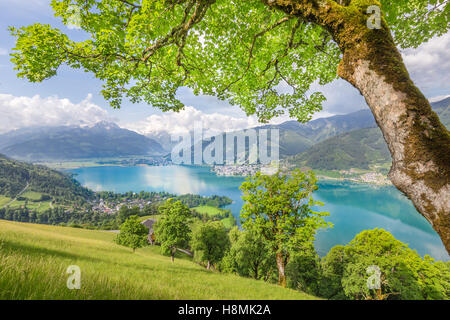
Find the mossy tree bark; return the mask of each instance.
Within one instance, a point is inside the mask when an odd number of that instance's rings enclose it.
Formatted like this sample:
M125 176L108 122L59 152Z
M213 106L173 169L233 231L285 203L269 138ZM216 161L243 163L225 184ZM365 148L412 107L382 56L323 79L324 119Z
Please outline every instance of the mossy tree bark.
M450 134L433 111L428 101L411 80L388 27L382 18L380 29L369 29L366 24L369 16L366 12L368 5L381 5L376 0L357 0L345 1L319 0L315 1L297 0L263 0L266 4L277 8L291 15L296 15L310 22L320 25L328 31L339 46L343 55L338 70L338 75L353 85L365 98L388 145L393 161L389 176L394 185L410 199L418 210L431 224L441 238L448 252L450 253Z
M286 281L285 269L286 259L282 252L277 252L276 255L276 260L278 271L279 280L278 278L278 284L283 287L286 287L287 284Z

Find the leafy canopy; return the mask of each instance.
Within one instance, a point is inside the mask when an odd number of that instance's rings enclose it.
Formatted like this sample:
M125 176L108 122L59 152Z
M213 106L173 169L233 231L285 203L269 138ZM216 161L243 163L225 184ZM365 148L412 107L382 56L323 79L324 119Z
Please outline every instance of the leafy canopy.
M176 248L186 248L190 239L191 230L189 224L191 219L191 213L188 207L182 204L181 201L175 201L170 198L167 202L159 207L159 212L161 215L154 227L155 235L157 240L161 245L161 251L166 254L169 253L173 256L175 252Z
M229 233L229 236L231 244L230 248L227 252L221 263L221 270L257 279L272 280L274 272L276 269L275 255L272 249L261 235L247 231L240 231L236 225Z
M200 225L193 233L191 244L192 250L193 248L196 260L207 263L209 269L210 264L214 264L220 261L224 256L226 251L229 247L230 243L226 229L221 221L210 221Z
M136 248L140 248L148 244L147 238L149 230L139 220L138 216L134 215L127 218L125 222L120 226L120 232L115 239L115 243L132 248L134 252Z
M342 54L325 29L309 22L307 17L288 15L271 7L275 1L192 0L51 0L54 13L68 26L78 23L80 29L87 34L87 41L74 42L62 31L47 25L38 23L17 29L9 28L17 40L12 59L20 76L34 82L40 82L55 75L62 64L89 72L104 82L103 95L113 107L119 108L124 97L136 103L143 101L163 110L180 110L184 106L176 97L177 88L188 87L196 94L212 95L240 106L248 115L256 114L261 122L285 112L300 121L309 120L312 114L320 109L325 97L320 93L309 90L314 83L327 84L336 78L336 68ZM436 35L441 35L449 29L450 2L443 0L381 0L386 19L393 31L397 43L403 47L414 47ZM356 6L364 15L368 5L380 3L374 0L338 0L341 6Z
M317 229L332 226L322 218L329 214L325 212L318 212L313 210L315 206L324 205L313 199L312 194L318 188L316 184L317 180L312 172L304 173L297 169L288 173L284 173L280 171L273 175L264 175L259 172L255 176L247 178L245 182L240 187L243 193L244 204L241 210L241 220L243 228L261 235L268 241L269 245L277 251L287 254L313 242Z
M382 229L365 230L359 234L346 246L335 246L322 261L323 290L321 294L328 298L341 299L345 297L349 299L406 299L410 300L421 299L448 299L450 284L450 264L435 260L428 256L421 258L416 251L410 249L402 242L396 239L388 232ZM370 275L367 271L370 266L378 266L380 273L380 290L370 289L367 284Z

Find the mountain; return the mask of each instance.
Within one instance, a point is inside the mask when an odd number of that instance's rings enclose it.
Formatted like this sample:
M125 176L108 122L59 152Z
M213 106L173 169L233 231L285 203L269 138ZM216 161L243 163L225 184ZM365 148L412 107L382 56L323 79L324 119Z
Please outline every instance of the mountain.
M289 159L289 162L298 166L324 170L340 170L353 168L368 169L371 164L381 164L391 161L390 154L381 132L378 128L368 128L366 129L361 129L345 133L325 140L313 146L308 150Z
M280 157L295 155L304 151L316 143L324 140L330 137L346 132L363 128L368 128L376 126L372 113L367 109L348 114L316 119L306 123L300 123L296 121L288 121L278 125L271 125L259 127L255 129L279 129L280 135Z
M433 109L438 115L441 121L449 130L450 126L450 97L447 98L436 102L435 102L431 104Z
M372 113L368 110L361 110L345 115L339 115L326 118L322 118L311 121L307 123L300 123L296 121L289 121L276 125L266 125L253 128L257 132L263 129L279 129L279 152L280 158L285 158L296 155L305 151L317 143L333 136L346 132L363 128L368 128L376 126ZM210 144L210 140L203 141L203 149ZM248 152L248 145L246 145L246 152ZM269 136L269 147L271 142ZM226 149L231 148L228 145ZM238 133L243 131L235 131Z
M160 132L150 133L152 134L147 134L146 137L155 141L159 143L162 147L166 153L170 153L172 149L177 143L178 142L174 142L170 139L172 138L171 134L165 131L158 131Z
M369 109L364 109L348 114L316 119L304 124L296 121L291 121L285 122L278 126L280 130L293 131L309 139L314 142L318 142L339 134L357 129L375 127L376 124L372 114ZM277 127L276 125L271 127Z
M93 192L83 187L69 175L64 174L58 171L52 170L44 166L35 165L10 159L0 154L0 194L12 198L16 196L25 189L46 194L56 199L59 198L66 200L79 200L91 198Z
M352 168L367 169L373 164L380 165L392 162L390 154L381 132L379 128L364 128L366 129L355 130L326 139L314 145L305 151L292 157L288 158L288 162L297 166L308 167L315 169L328 170L343 170ZM438 115L440 119L447 128L450 128L450 98L430 104Z
M14 158L34 161L39 160L56 159L60 160L71 159L101 158L140 155L162 155L166 153L159 143L136 132L121 128L114 123L106 122L100 122L91 127L62 126L58 127L37 127L20 129L1 135L0 136L0 152Z

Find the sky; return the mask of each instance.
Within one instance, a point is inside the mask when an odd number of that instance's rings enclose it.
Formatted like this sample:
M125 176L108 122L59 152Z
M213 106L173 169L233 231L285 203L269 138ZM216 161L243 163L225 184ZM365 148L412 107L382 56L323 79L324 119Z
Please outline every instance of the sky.
M181 88L177 94L181 101L188 107L180 113L168 112L164 113L144 103L136 104L126 101L122 105L121 109L112 109L100 94L102 82L98 80L91 74L63 67L59 69L57 76L38 84L29 83L26 79L17 79L9 54L14 46L14 38L8 33L8 26L20 27L34 23L47 23L64 31L72 40L83 40L86 36L82 31L64 26L53 15L49 0L0 0L0 133L29 126L44 125L90 125L100 121L113 121L123 127L137 131L143 134L149 134L162 130L172 132L184 131L191 129L195 121L203 121L205 127L212 127L219 131L228 131L252 127L259 125L255 117L248 117L237 107L209 96L196 96L187 88ZM402 51L405 63L414 82L430 100L435 101L450 95L450 32L439 38L433 39L416 49L409 49ZM323 92L327 99L321 112L315 114L313 118L325 117L337 114L345 114L362 109L368 108L363 98L356 89L343 80L338 80L325 86L314 86L311 90ZM273 120L273 123L279 123L290 119L285 116Z

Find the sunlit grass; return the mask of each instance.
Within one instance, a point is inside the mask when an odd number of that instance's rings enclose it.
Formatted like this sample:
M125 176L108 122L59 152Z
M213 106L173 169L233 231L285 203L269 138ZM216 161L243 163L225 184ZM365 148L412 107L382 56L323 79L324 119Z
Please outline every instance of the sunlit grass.
M33 191L27 191L21 195L21 197L26 198L30 200L40 200L42 195L42 193Z
M52 202L50 201L35 202L29 201L16 200L10 204L9 207L13 209L22 208L26 206L27 208L31 210L35 210L38 212L43 212L51 208L50 203Z
M211 206L198 206L191 209L195 210L201 214L207 214L211 216L213 216L221 214L222 210L219 208Z
M10 202L12 199L2 195L0 195L0 208L1 208Z
M208 271L187 259L176 259L172 264L170 258L160 255L158 247L147 247L134 252L130 249L116 245L112 240L116 235L108 232L12 222L0 220L0 299L311 299L315 298L300 292L283 288L263 282L222 273ZM67 276L66 272L68 265L78 265L81 269L81 290L69 290L66 286Z

